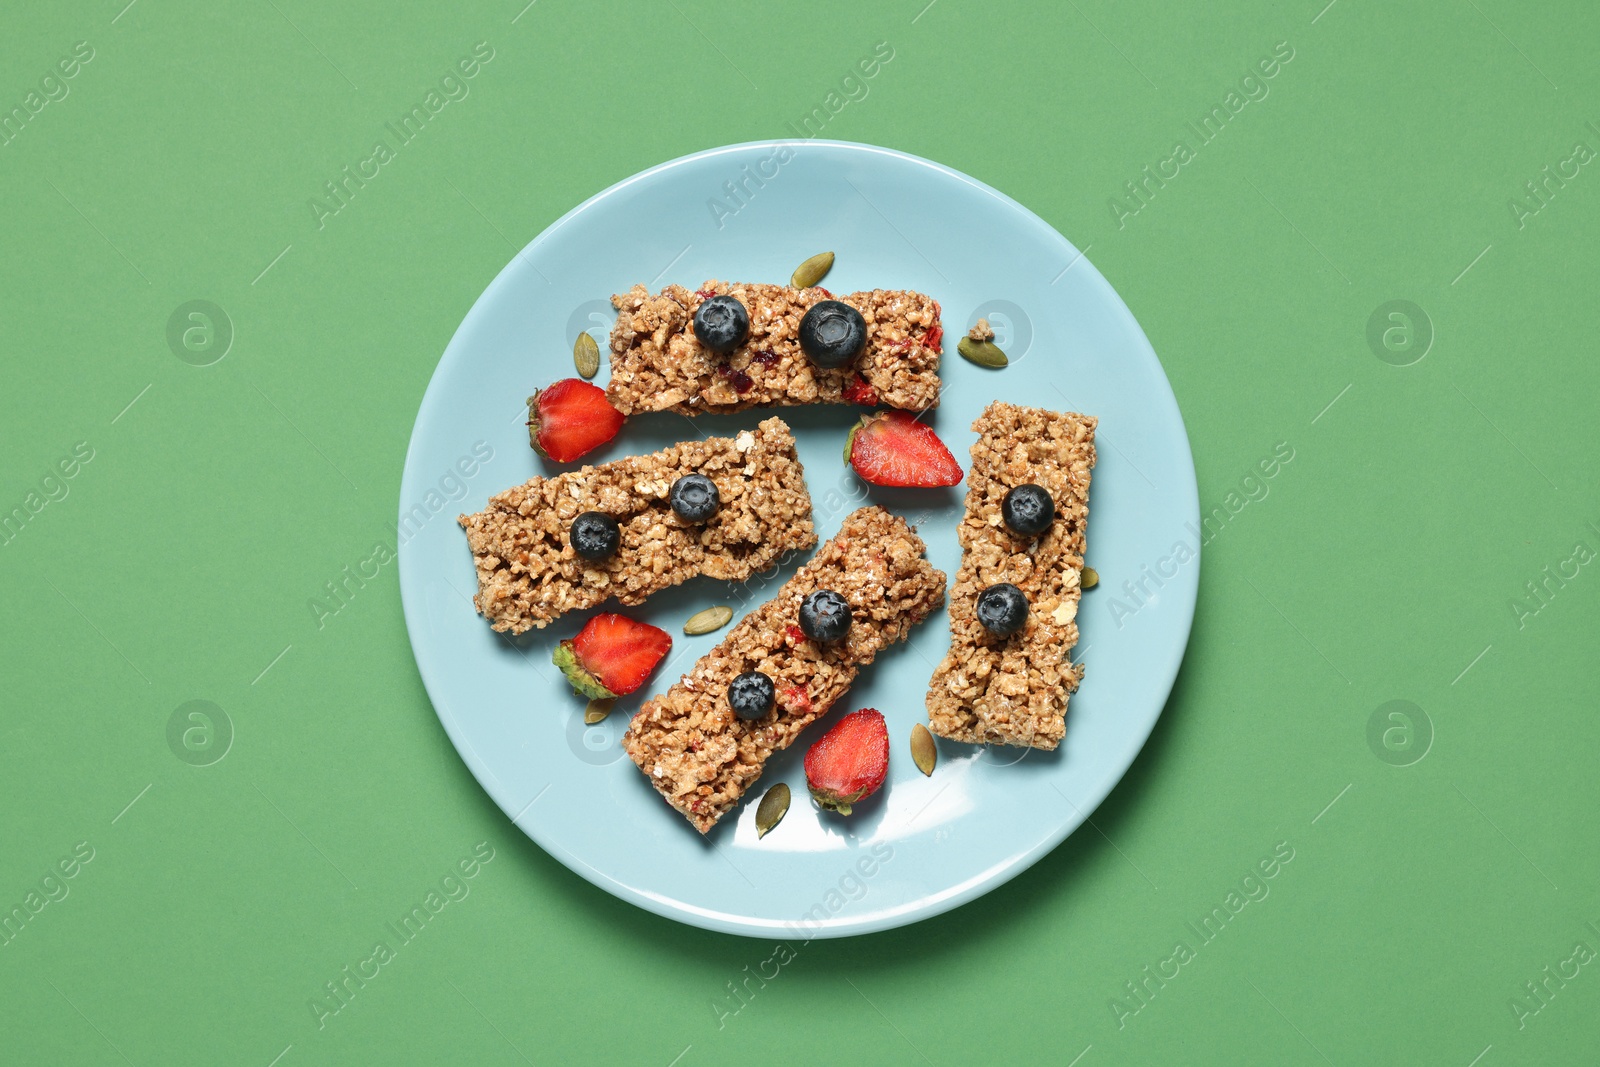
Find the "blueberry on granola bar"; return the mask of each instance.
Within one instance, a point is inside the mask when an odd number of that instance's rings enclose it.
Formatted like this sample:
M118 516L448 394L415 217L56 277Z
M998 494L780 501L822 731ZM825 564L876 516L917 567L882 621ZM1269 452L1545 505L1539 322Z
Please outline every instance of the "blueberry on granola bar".
M1077 622L1081 590L1091 583L1084 567L1090 481L1096 458L1096 417L993 401L972 425L979 438L972 446L964 515L957 532L963 555L950 592L950 649L933 674L926 699L929 732L938 737L971 744L1008 745L1054 751L1065 737L1067 703L1083 677L1084 665L1071 658L1080 636ZM1047 489L1056 512L1052 527L1039 541L1016 535L1004 523L1002 500L1013 487L1027 482ZM981 624L976 608L979 594L997 582L1013 582L1025 595L1030 610L1022 630L1000 641Z
M535 478L490 497L484 510L457 518L466 534L479 584L473 604L498 632L517 634L546 626L567 613L592 608L611 598L628 607L697 576L737 582L768 570L788 552L811 549L818 543L811 518L812 506L791 429L779 418L771 418L736 434L682 442L656 452ZM685 523L670 509L669 487L679 476L701 472L714 479L720 491L721 509L704 523ZM620 545L609 558L592 562L573 550L569 530L576 515L598 511L613 519L621 529Z
M705 300L695 312L693 322L694 332L701 345L713 351L721 353L729 352L745 342L750 332L750 320L748 311L737 298L727 295L718 295Z
M835 368L842 367L858 356L866 345L867 333L865 320L856 308L837 300L822 300L808 309L801 320L798 331L799 344L811 361L821 368Z
M809 594L801 603L798 616L800 629L808 638L823 643L842 641L849 631L852 620L851 608L847 599L836 591L821 588Z
M1016 584L1002 582L989 586L979 594L976 604L976 611L979 622L992 634L1003 637L1016 632L1025 624L1029 613L1027 597Z
M1047 490L1036 484L1028 483L1014 487L1006 493L1002 501L1002 515L1005 525L1018 535L1035 536L1050 528L1055 516L1054 502Z
M569 538L575 553L582 558L593 561L609 558L618 550L621 540L621 532L618 523L610 516L597 511L580 513L573 521L569 530Z
M621 742L626 753L668 803L705 834L734 810L774 758L843 698L861 671L892 646L907 640L910 630L943 602L947 577L927 562L925 545L904 520L878 507L866 507L846 517L839 530L769 601L747 614L668 691L648 699L631 719ZM797 608L809 592L830 588L847 596L856 616L846 643L820 647L800 639ZM773 680L775 711L756 720L743 720L728 707L728 687L737 675L756 670Z
M728 687L728 699L731 708L741 720L755 720L764 717L773 705L775 694L774 683L768 675L758 671L747 671L736 676Z
M714 480L702 474L692 473L680 477L674 481L669 490L669 503L674 512L687 522L705 522L715 515L720 506L720 495Z
M609 339L611 375L605 392L616 409L627 414L667 410L694 417L765 407L845 403L921 411L938 406L941 386L939 375L943 331L940 304L926 294L903 290L876 289L835 295L821 289L709 279L696 289L670 284L654 294L641 284L611 298L619 314ZM806 313L822 300L833 300L857 309L865 324L865 343L851 361L840 367L819 367L800 346L800 324ZM692 320L702 304L717 296L733 296L749 314L749 337L727 354L712 350L697 337Z

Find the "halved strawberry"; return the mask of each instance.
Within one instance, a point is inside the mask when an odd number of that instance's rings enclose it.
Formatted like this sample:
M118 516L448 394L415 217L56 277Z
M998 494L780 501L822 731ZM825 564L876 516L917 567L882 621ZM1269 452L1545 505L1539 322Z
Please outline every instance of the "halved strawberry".
M851 814L853 805L875 792L886 780L889 757L889 740L885 720L879 711L867 707L846 716L810 747L803 763L810 793L821 807L846 815Z
M875 390L859 374L852 374L841 395L843 400L848 403L872 407L878 405L879 397Z
M560 462L570 462L615 438L624 421L624 415L612 406L601 388L576 378L559 380L528 398L530 443L542 456Z
M589 698L602 699L626 695L638 689L671 648L672 638L665 630L614 613L604 613L592 617L573 639L563 640L554 651L553 660L577 692Z
M962 481L963 471L952 454L931 428L907 411L894 410L865 416L851 432L845 447L844 456L861 478L874 485L927 487L952 486Z

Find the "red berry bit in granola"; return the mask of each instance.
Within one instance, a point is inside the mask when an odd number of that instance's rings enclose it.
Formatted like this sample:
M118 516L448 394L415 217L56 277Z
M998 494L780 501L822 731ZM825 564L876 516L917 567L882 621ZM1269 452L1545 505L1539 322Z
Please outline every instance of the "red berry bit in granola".
M806 690L799 686L792 686L783 690L780 694L782 706L788 711L802 714L808 714L812 712L813 706ZM803 633L800 640L804 639Z
M957 741L1055 749L1064 735L1068 697L1081 681L1082 667L1067 660L1079 637L1077 624L1090 477L1095 460L1095 417L1016 406L996 401L985 410L971 427L981 436L971 449L965 516L957 531L963 557L950 593L951 650L933 674L927 698L930 732ZM1052 526L1034 538L1012 533L1002 519L1002 502L1009 489L1030 483L1044 487L1056 505ZM976 602L983 589L1004 581L1017 585L1031 606L1023 629L1002 638L990 633L977 621Z
M798 324L811 305L833 296L820 287L804 289L762 284L739 284L711 281L695 291L672 285L653 295L642 284L612 298L620 314L611 335L611 377L606 392L613 405L626 414L669 409L687 415L736 412L754 407L834 403L863 403L846 395L852 381L861 380L884 405L918 412L938 404L941 326L939 304L924 294L906 291L872 290L837 297L860 311L867 325L867 344L861 355L843 368L820 369L800 351ZM692 330L695 311L704 300L723 294L739 300L750 314L750 334L745 344L724 355L705 349Z
M911 628L943 602L946 576L926 561L924 544L903 520L876 506L850 514L839 532L764 605L747 615L670 690L644 703L622 738L625 750L664 798L704 834L735 806L760 775L768 757L789 745L847 691L857 674L886 647L905 639ZM854 621L845 640L826 646L803 638L791 644L801 600L817 589L834 589L851 602ZM778 696L774 710L761 719L740 720L729 706L726 693L731 680L745 671L759 671L773 680Z
M875 390L858 375L852 375L849 382L842 395L842 399L848 403L866 406L876 406L879 399Z
M479 586L474 603L497 631L519 633L544 626L566 612L590 608L614 596L623 605L637 605L654 593L701 574L737 582L772 567L785 552L815 546L810 500L790 429L781 419L771 418L735 436L691 441L650 454L529 481L490 498L483 512L460 516L476 564ZM574 517L588 511L600 511L619 523L621 546L609 558L593 561L575 555L567 533ZM698 473L717 484L722 506L708 522L690 524L678 517L669 504L670 487L680 476Z
M733 369L730 364L724 363L718 365L716 369L717 374L728 381L733 387L736 393L742 394L748 391L753 385L753 380L746 371Z

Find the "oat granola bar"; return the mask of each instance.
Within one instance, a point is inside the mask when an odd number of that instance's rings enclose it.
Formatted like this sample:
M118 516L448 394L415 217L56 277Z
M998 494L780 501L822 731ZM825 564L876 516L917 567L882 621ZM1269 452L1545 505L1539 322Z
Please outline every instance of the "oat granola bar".
M459 517L475 560L479 586L474 603L497 631L516 633L542 627L564 613L589 608L613 596L624 605L640 604L650 595L698 575L737 581L769 568L786 550L811 548L817 541L811 520L811 503L791 430L781 419L771 418L737 436L690 441L653 453L529 481L492 497L483 511ZM621 529L621 547L608 559L589 561L574 555L568 528L576 515L597 510L614 518ZM708 476L718 485L721 508L705 523L687 523L669 507L668 492L675 479L694 472Z
M704 412L725 413L761 406L786 406L819 403L864 403L921 411L937 405L940 391L939 367L942 336L940 304L922 293L876 290L832 297L826 289L707 281L697 292L672 284L653 296L642 284L611 298L619 313L610 337L611 375L606 395L623 414L668 410L691 416ZM813 303L834 298L859 310L867 324L867 347L850 365L836 369L820 369L809 360L798 343L798 323ZM703 300L729 294L747 307L751 328L747 342L724 356L701 346L692 327L695 313Z
M745 617L667 693L645 702L622 739L625 750L664 798L704 834L739 801L773 753L789 746L806 726L825 713L883 648L906 638L911 628L942 603L946 576L926 562L923 543L904 521L877 506L854 511L832 539L780 589L775 598ZM851 604L853 619L847 638L836 645L822 645L806 638L798 625L799 604L817 589L833 589ZM744 721L730 709L726 689L737 674L758 670L774 680L775 707L762 718Z
M1082 668L1067 659L1078 638L1077 624L1090 476L1096 457L1094 440L1097 418L995 402L972 425L981 436L972 449L964 518L957 533L964 552L951 592L951 650L933 674L926 702L931 732L957 741L1054 749L1064 735L1066 702L1081 680ZM1021 631L998 638L979 624L975 605L980 591L1002 581L1016 584L1027 596L1030 614ZM1017 536L1002 521L1002 500L1011 488L1030 483L1044 487L1056 505L1051 528L1036 537Z

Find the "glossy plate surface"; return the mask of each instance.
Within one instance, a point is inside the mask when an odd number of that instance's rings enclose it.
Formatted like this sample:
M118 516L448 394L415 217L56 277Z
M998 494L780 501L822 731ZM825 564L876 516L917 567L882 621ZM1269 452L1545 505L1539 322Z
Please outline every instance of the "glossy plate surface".
M1045 222L1001 193L939 164L868 145L814 141L736 145L700 153L652 168L597 195L548 228L505 267L468 313L436 369L415 423L402 481L400 575L406 621L419 669L440 719L472 773L511 819L539 845L600 888L657 913L705 928L752 935L840 936L894 927L956 907L1020 873L1075 829L1125 773L1159 716L1185 651L1198 583L1198 492L1181 415L1157 358L1129 310L1087 259ZM528 447L522 402L531 389L574 374L571 352L578 331L590 330L606 351L611 295L637 283L698 285L709 278L784 283L805 258L830 249L838 259L823 284L836 293L872 288L919 289L941 301L946 328L943 401L929 421L966 467L973 419L994 398L1100 417L1086 556L1103 581L1083 598L1077 655L1088 667L1058 752L988 750L941 741L938 769L927 779L910 760L909 730L924 719L927 680L950 643L943 609L864 672L851 692L792 749L774 760L746 803L704 839L657 796L618 745L623 728L641 700L668 687L727 631L685 638L681 624L702 607L728 603L740 614L766 600L804 559L741 586L701 578L627 612L672 632L675 646L665 666L603 724L585 728L580 701L549 662L554 643L577 632L584 613L513 640L496 635L473 611L474 569L456 514L481 508L489 495L534 476L571 468L541 461ZM879 502L917 524L934 564L952 576L960 559L955 533L965 490L868 490L841 461L842 441L862 408L823 406L778 411L795 428L822 539L855 507ZM846 712L870 705L886 714L893 745L887 786L846 820L815 810L801 768L804 747ZM650 451L697 434L729 435L770 413L698 418L663 414L634 419L588 463ZM999 372L974 366L956 355L956 340L982 315L1013 362ZM754 819L759 794L776 781L788 782L795 800L783 824L758 842ZM1136 598L1122 590L1128 580L1144 584Z

